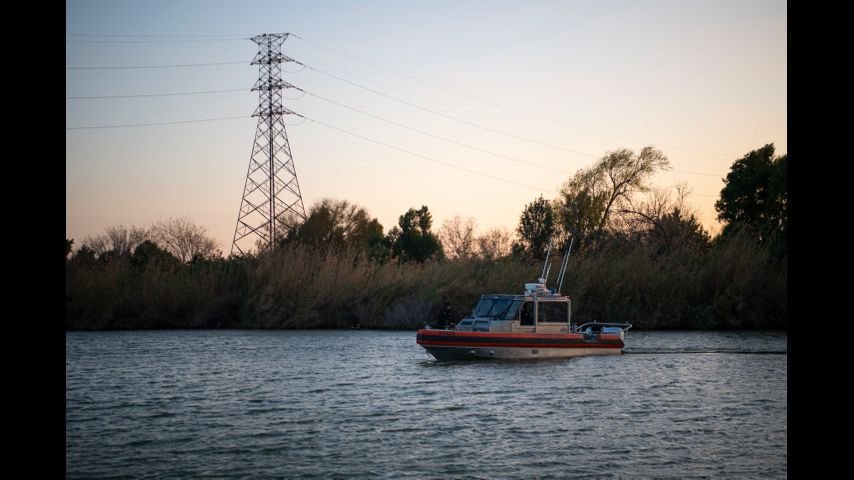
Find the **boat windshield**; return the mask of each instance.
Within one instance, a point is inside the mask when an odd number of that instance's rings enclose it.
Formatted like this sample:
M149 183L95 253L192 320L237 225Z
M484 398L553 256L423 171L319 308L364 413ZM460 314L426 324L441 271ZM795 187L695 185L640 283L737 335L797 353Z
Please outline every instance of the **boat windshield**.
M515 319L522 301L520 300L494 298L492 299L481 299L475 307L475 316L479 318L487 318L491 317L500 320L510 320Z

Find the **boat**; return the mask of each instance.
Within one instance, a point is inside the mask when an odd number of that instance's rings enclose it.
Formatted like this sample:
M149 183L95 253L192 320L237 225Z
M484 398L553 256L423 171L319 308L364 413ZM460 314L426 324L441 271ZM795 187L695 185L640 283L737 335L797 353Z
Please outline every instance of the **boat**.
M628 323L588 322L580 324L572 324L571 298L560 293L566 271L566 266L572 246L571 241L558 276L558 287L550 289L545 285L551 265L548 260L552 249L550 244L541 276L536 283L526 283L522 294L486 294L481 296L470 315L449 328L432 328L428 326L417 331L416 343L438 360L452 360L478 358L513 359L558 358L594 355L616 355L622 353L627 331L633 326Z

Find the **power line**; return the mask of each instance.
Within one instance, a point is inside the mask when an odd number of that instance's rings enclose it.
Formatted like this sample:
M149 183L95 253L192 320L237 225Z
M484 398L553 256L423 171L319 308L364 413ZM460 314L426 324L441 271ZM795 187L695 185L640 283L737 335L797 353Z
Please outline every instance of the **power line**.
M503 158L522 163L571 175L571 172L524 160L514 157L484 149L438 135L370 113L365 111L299 88L294 87L307 94L328 102L357 112L370 117L404 128L405 128L430 137L435 138L467 148Z
M674 169L669 171L682 173L694 175L707 176L711 176L718 177L720 174L716 174L697 172L681 170L676 170ZM458 106L452 106L450 107L456 109L464 111L488 118L496 119L487 115L483 115L477 112L471 111L472 110L463 109ZM355 76L332 66L328 65L315 61L311 61L312 64L318 64L323 66L327 68L330 68L349 75L352 76ZM613 149L613 145L600 142L586 141L588 142L606 146ZM372 82L376 83L390 89L395 90L402 91L388 85L383 84L379 82ZM295 62L306 68L312 68L300 62ZM599 158L595 155L585 154L595 158ZM446 106L450 106L441 102L436 102ZM556 170L561 172L567 173L561 170ZM323 100L332 101L327 99ZM505 158L509 158L506 155ZM544 168L550 168L549 166ZM366 79L361 79L364 81ZM435 101L434 99L430 101ZM369 81L371 80L366 80ZM408 92L403 92L406 93Z
M394 125L414 131L418 133L481 152L522 163L571 175L572 172L524 160L471 145L415 128L362 110L300 88L295 89L323 100ZM88 96L70 96L65 98L74 100L93 99L136 98L193 95L245 91L245 87L236 89L229 89L205 91L178 92L147 94L123 95ZM165 123L118 125L112 126L71 127L67 129L98 128L116 128L130 126L138 126L159 125L173 123L188 123L186 122L167 122ZM675 172L697 175L714 176L720 175L678 170L668 170Z
M211 39L183 39L161 40L83 40L67 39L65 43L96 43L111 44L134 43L174 43L197 42L213 42L246 40L243 38L215 38Z
M417 132L418 133L445 141L474 150L518 162L571 175L574 173L568 171L524 160L511 156L484 149L418 129L414 127L391 120L342 103L312 92L307 91L298 87L293 87L298 90L310 95L328 102L357 112L388 123ZM669 171L695 175L714 176L719 176L719 175L671 169Z
M479 175L539 191L550 191L558 193L556 190L537 187L477 171L425 155L414 152L337 127L299 114L296 115L306 120L319 124L331 129L401 152L474 174ZM250 118L245 115L238 116L209 118L178 121L130 124L86 126L66 127L66 130L74 130L120 128L139 127L195 123ZM695 194L691 194L697 196L715 196L717 195ZM532 164L533 165L545 168L551 168L540 165ZM309 92L305 92L311 95L315 95ZM484 151L488 153L493 152Z
M528 138L505 132L481 125L470 121L446 114L437 111L384 93L348 80L305 64L301 62L296 62L312 70L373 93L416 108L478 128L502 135L547 147L561 150L593 158L601 158L597 155L581 152L554 145L549 144ZM720 176L715 174L677 170L672 170L682 173L707 176Z
M538 115L447 88L355 56L334 48L292 33L288 34L306 42L331 51L341 55L437 89L531 117L588 132L643 143L655 143L591 129ZM171 35L155 34L93 34L67 34L68 37L108 37L131 38L139 37L146 38L179 38L170 40L67 40L68 42L89 43L134 43L216 41L246 40L251 35L235 34L200 34L196 35L178 34ZM231 64L230 61L226 63L150 66L116 67L71 67L67 70L101 69L150 68L164 68ZM711 155L737 157L731 154L718 152L712 152L669 145L659 144L664 147ZM682 172L691 174L706 175L712 175L693 172ZM235 64L244 62L232 62ZM587 155L579 152L572 152Z
M572 172L524 160L511 156L484 149L418 129L414 127L381 117L323 96L294 87L304 94L308 94L323 100L397 126L411 130L421 134L442 140L474 150L518 162L571 175ZM130 98L138 98L193 95L221 93L241 91L247 91L246 87L245 88L230 89L203 91L161 93L126 95L82 96L69 96L65 99L74 100ZM672 169L668 171L697 175L712 176L720 176L718 175Z
M368 82L381 86L387 89L399 92L411 96L418 96L418 94L414 94L410 91L403 90L399 88L374 80L364 78L328 64L326 64L300 54L300 57L312 64L321 66L346 75L357 80ZM507 117L498 117L484 114L480 112L462 107L458 104L453 104L440 101L434 98L426 98L427 101L441 105L444 107L472 114L495 121L507 123ZM305 65L301 64L302 68L305 69ZM607 145L603 143L601 145Z
M527 138L494 129L422 106L356 83L300 62L295 62L304 68L308 68L338 80L387 98L462 123L495 133L544 146L594 158L600 158L596 155L577 151ZM427 135L480 151L512 160L564 173L570 173L563 170L537 164L506 155L493 152L432 134L382 118L326 98L312 94L322 99L399 126ZM222 62L190 64L150 65L128 66L67 67L68 70L130 69L165 68L176 68L239 64L245 64L245 60L236 62ZM87 96L65 97L69 99L86 99L131 98L188 95L219 93L244 90L245 89L229 89L225 90L128 95L100 96ZM720 176L716 174L678 170L670 170L676 172L694 175L709 176ZM108 125L103 128L113 128ZM143 126L147 124L139 124Z
M145 94L125 95L84 96L67 96L66 99L80 100L87 99L102 99L125 98L153 97L168 96L198 95L203 94L208 94L243 91L248 93L250 89L245 87L244 88L217 90L181 92Z
M425 107L404 100L356 83L300 62L296 62L304 68L308 68L338 80L387 98L416 108L478 128L524 141L597 159L600 156L577 151L497 130ZM86 66L66 67L67 70L101 70L179 68L216 66L225 65L246 64L245 60L235 62L220 62L188 64L143 65L125 66ZM243 89L235 89L231 90L225 90L198 92L183 92L160 94L120 95L113 96L65 97L69 99L87 99L124 98L189 95L237 91ZM676 172L694 175L709 176L720 176L716 174L678 170L671 170ZM519 159L509 158L515 160Z
M447 88L418 78L399 71L388 68L367 60L357 57L336 49L302 37L296 34L291 34L293 37L326 49L347 57L383 70L392 73L399 75L422 84L456 95L464 97L517 113L549 122L562 125L596 134L618 138L646 144L654 143L623 136L595 130L575 125L565 122L538 115L487 100L465 93L453 90ZM734 157L739 156L726 153L705 151L660 144L663 146L669 148L711 155Z
M206 122L228 120L250 118L245 115L238 116L210 118L178 121L162 122L149 123L131 124L107 125L88 126L66 127L66 130L100 129L113 128L140 127L162 125L184 124L191 123Z
M293 87L298 90L312 96L328 102L357 112L362 114L424 135L488 154L518 162L571 175L574 173L572 172L524 160L511 156L495 152L471 145L438 135L367 112L363 110L345 104L298 87ZM669 171L696 175L719 176L719 175L671 169ZM716 196L714 195L707 195L697 194L700 196Z
M722 175L718 174L714 174L697 172L688 171L672 169L671 170L667 170L669 171L688 174L706 176L720 177Z
M389 95L379 91L342 78L309 65L304 65L309 69L354 86L364 89L373 93L427 112L487 131L535 144L551 148L594 158L598 158L598 156L565 148L560 146L553 145L491 128L450 115L425 107L421 106L403 99Z
M597 155L581 152L527 138L501 131L431 109L384 93L337 76L300 62L296 62L304 67L357 87L364 89L373 93L416 108L478 128L502 135L507 136L528 142L593 158L601 158ZM706 176L720 176L716 174L678 170L671 170L671 171L688 174ZM518 159L510 158L514 160Z
M218 62L206 63L184 64L147 65L123 66L78 66L66 67L66 70L99 70L122 69L147 69L170 68L200 67L226 65L235 65L237 64L246 65L247 61L237 61L235 62Z
M186 38L195 37L240 37L247 38L253 36L249 34L115 34L93 33L68 33L66 37L146 37L157 38L188 37Z
M467 148L510 160L529 165L571 175L572 172L520 159L515 157L474 146L412 127L365 111L303 89L295 87L299 91L336 105L349 109L370 117L435 138ZM145 94L93 96L69 96L65 99L75 100L94 99L139 98L208 94L243 91L248 91L245 87L244 88L230 89L203 91L180 92ZM141 124L137 125L98 126L84 127L73 127L68 129L95 128L117 128L125 126L146 126L155 124ZM715 175L675 170L670 171L700 175ZM168 124L168 122L156 124Z
M511 180L491 175L437 159L436 158L414 152L377 140L346 130L340 128L308 117L300 115L307 120L355 137L398 151L414 156L447 166L468 172L474 174L483 176L504 182L509 183L539 191L548 191L557 192L552 189L545 189L525 184Z

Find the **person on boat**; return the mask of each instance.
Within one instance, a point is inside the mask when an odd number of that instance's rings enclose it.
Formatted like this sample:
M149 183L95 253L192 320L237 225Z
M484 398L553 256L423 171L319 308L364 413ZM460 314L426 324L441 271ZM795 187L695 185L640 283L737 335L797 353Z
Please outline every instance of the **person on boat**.
M439 314L438 318L437 327L440 329L447 329L455 327L452 322L452 315L451 306L450 302L446 302L445 306Z

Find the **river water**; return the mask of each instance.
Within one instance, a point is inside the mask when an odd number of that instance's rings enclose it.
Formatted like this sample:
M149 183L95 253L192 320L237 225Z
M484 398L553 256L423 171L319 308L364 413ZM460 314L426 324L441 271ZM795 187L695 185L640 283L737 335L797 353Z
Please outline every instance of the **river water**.
M438 362L415 342L415 332L350 330L260 331L196 331L70 332L66 334L66 478L202 478L522 478L787 478L787 337L785 332L629 332L624 355L550 360L509 361L495 360Z

